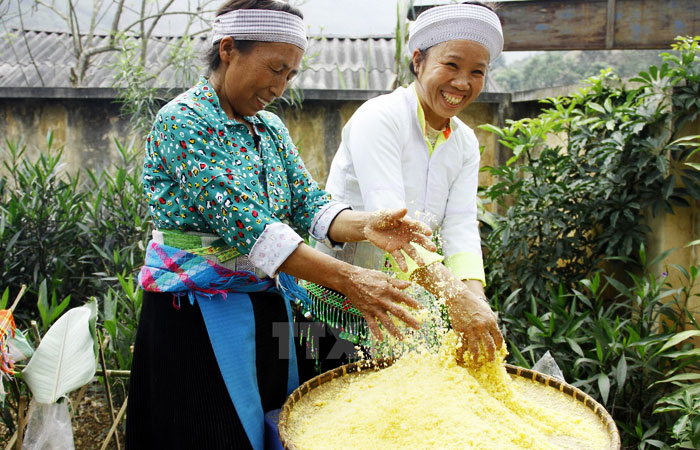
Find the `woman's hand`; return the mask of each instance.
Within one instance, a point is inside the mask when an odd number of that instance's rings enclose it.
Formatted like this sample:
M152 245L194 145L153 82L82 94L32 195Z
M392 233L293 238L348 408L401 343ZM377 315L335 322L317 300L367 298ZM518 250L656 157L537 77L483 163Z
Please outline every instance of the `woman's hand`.
M367 322L371 332L379 339L383 337L378 325L380 322L391 335L401 338L401 333L392 318L397 318L413 328L418 329L420 324L401 304L418 309L422 307L420 303L402 291L409 286L409 282L391 278L381 272L353 266L316 250L305 244L301 244L282 264L278 270L294 276L331 288L344 294L361 313Z
M436 245L428 238L432 235L432 231L425 223L405 217L408 209L404 208L395 210L381 210L371 213L364 228L364 237L375 245L391 254L400 266L401 270L406 271L408 267L401 250L415 260L418 265L423 265L422 261L411 243L414 242L430 251L436 251Z
M466 291L464 295L450 299L446 302L452 327L461 340L462 345L457 351L457 359L458 363L464 363L464 352L468 350L475 365L479 365L479 357L482 352L486 352L485 356L487 361L494 361L497 350L503 345L503 337L498 327L496 314L491 309L488 303L470 292Z
M462 344L457 353L456 358L459 363L464 363L464 352L469 351L475 364L478 364L480 354L485 351L486 360L493 361L497 350L503 345L503 338L498 327L497 318L486 301L482 300L483 292L483 287L479 281L470 280L464 283L458 279L442 264L437 262L420 268L412 274L411 279L419 284L438 298L444 299L449 314L452 327L460 339Z
M370 330L378 340L382 340L383 336L378 325L380 322L390 334L400 339L403 336L392 319L392 315L416 330L421 325L401 304L418 309L422 308L421 304L401 290L410 286L410 282L391 278L378 271L355 267L353 273L347 278L341 291L362 314L366 321Z

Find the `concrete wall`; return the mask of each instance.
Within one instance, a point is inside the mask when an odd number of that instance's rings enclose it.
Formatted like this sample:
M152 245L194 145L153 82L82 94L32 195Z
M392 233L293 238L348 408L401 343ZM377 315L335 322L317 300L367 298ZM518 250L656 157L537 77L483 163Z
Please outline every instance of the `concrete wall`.
M68 170L73 174L80 166L96 170L106 168L118 161L119 156L114 143L115 138L123 144L133 141L135 145L141 148L143 139L130 133L127 117L121 117L119 105L114 102L111 90L92 90L99 98L91 97L79 89L59 91L55 89L33 89L23 97L13 98L0 90L0 134L6 139L16 142L20 140L27 146L27 156L31 157L46 149L46 135L53 131L53 148L64 147L63 161L68 164ZM283 106L276 111L289 129L309 170L317 181L324 184L333 157L339 145L343 126L359 106L367 99L382 93L378 91L336 91L321 93L312 91L306 98L301 109ZM509 99L507 94L485 94L460 115L461 119L475 130L480 141L486 148L482 158L484 164L496 164L498 145L493 136L476 128L483 123L499 124L498 112L500 103ZM482 178L482 183L488 183L488 178Z
M662 212L654 218L649 214L649 223L653 231L648 238L648 251L650 259L670 249L676 249L667 257L653 268L658 277L666 272L666 281L675 288L679 288L685 285L687 281L680 271L675 268L674 264L683 267L700 266L700 249L697 244L693 245L689 244L700 239L700 203L696 200L687 208L675 207L675 215ZM686 299L688 308L697 320L700 321L700 297L693 295ZM700 135L700 117L688 124L680 131L683 136ZM696 346L700 346L700 338L695 339ZM700 158L695 158L695 162L700 162ZM693 294L697 294L693 288Z
M286 108L280 112L280 116L289 129L292 136L309 171L316 180L323 185L327 177L331 162L340 143L342 127L363 102L362 100L331 100L327 101L315 100L306 100L301 109L295 108Z
M111 99L98 99L88 100L72 98L49 98L45 99L33 98L26 99L0 98L0 134L3 138L2 149L6 140L13 142L22 142L26 147L26 156L35 157L40 150L45 152L48 132L53 132L53 149L64 147L62 162L67 163L67 169L72 173L80 167L99 169L107 167L113 162L118 161L118 154L114 142L115 138L125 143L130 139L127 120L119 116L119 107Z

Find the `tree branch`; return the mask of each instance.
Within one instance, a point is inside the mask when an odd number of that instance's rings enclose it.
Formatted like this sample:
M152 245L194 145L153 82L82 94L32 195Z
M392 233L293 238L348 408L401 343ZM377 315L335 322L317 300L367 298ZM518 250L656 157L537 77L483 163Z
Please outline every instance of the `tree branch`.
M170 6L174 3L174 0L169 0L167 4L164 6L162 10L159 10L158 15L153 21L150 26L146 35L145 36L146 38L150 38L157 24L166 12Z
M120 50L117 46L113 45L104 45L106 46L97 47L89 50L84 53L85 54L87 58L89 58L98 54L112 51L116 51Z
M124 0L120 0L117 4L117 10L113 19L113 21L111 27L111 32L113 36L117 36L116 35L119 31L118 26L123 10L124 4Z
M45 83L41 74L41 72L32 53L27 39L23 17L21 7L18 10L20 25L22 30L22 34L24 43L27 50L27 53L40 81L42 86L45 86Z
M146 37L145 32L145 22L143 19L139 24L140 31L140 35L142 39L141 48L139 60L143 66L145 63L147 51L148 41L147 35ZM141 6L140 17L144 17L145 13L145 6L147 0L141 0Z
M198 17L201 17L204 12L203 11L197 12L176 11L174 12L164 12L159 14L155 14L143 17L133 22L121 31L126 32L133 28L137 26L142 22L164 16L171 15L186 15ZM204 31L209 31L208 29Z
M79 59L79 57L82 52L82 43L80 40L80 28L72 1L69 0L69 13L67 19L73 41L76 59Z

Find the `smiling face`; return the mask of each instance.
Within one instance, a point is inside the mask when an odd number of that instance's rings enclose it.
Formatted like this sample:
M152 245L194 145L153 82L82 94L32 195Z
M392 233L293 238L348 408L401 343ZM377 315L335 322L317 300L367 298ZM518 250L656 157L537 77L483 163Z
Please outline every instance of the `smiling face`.
M211 75L210 80L219 98L222 107L228 117L239 120L244 116L251 116L262 110L265 106L281 96L290 80L298 71L303 54L301 49L292 44L272 42L257 42L250 50L242 52L235 48L232 38L226 37L219 43L219 52L221 63L215 72Z
M416 89L428 123L432 127L436 129L442 129L449 118L456 115L469 105L479 94L483 88L489 61L489 54L487 49L482 45L472 41L452 40L435 45L422 54L417 49L413 55L413 64L416 74Z

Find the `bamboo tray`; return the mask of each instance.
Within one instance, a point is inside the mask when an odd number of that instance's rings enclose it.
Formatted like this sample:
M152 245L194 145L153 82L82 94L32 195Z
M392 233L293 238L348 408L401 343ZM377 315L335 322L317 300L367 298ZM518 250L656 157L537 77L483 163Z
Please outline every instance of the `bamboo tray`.
M361 371L380 370L391 365L393 361L389 360L380 360L378 361L361 361L345 365L319 375L298 387L288 398L282 407L280 414L278 427L280 440L285 450L299 450L292 441L288 426L290 414L295 405L309 392L333 380ZM610 450L620 450L621 444L619 432L613 419L603 406L581 390L569 384L548 375L528 369L506 364L506 370L510 375L525 378L559 391L564 395L568 396L583 404L599 418L610 439Z

